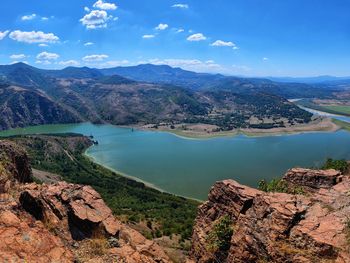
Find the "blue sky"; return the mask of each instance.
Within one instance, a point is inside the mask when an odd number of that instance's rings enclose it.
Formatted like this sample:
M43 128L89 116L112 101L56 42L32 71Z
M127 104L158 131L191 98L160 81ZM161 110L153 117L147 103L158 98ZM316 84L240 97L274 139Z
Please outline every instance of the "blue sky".
M144 63L167 64L201 72L218 72L227 74L253 76L308 76L327 75L350 76L350 1L346 0L192 0L185 1L167 0L84 0L1 0L1 7L3 11L0 26L0 64L8 64L17 61L24 61L39 68L62 68L69 65L77 66L106 67Z

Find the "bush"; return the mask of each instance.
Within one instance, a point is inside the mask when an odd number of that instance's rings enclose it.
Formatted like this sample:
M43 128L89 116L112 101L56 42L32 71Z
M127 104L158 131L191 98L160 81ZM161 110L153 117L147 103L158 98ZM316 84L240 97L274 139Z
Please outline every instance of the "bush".
M349 167L349 166L346 160L333 160L332 158L328 158L326 162L321 168L321 169L325 170L330 169L334 169L339 171L343 173L347 172Z
M224 253L228 251L230 247L231 242L231 238L233 234L233 229L231 220L228 215L221 217L218 222L214 225L213 230L208 234L207 239L207 246L209 250L215 253L220 252L220 253Z
M288 191L288 186L286 182L284 180L280 179L274 179L269 182L266 182L266 180L261 180L258 185L258 189L265 192L278 192L287 193Z

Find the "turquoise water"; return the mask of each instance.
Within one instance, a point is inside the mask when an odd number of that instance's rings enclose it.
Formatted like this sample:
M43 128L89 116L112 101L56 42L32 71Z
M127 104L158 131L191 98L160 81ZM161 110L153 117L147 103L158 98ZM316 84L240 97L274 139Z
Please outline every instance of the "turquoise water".
M197 140L182 138L169 133L132 130L128 128L122 128L110 125L95 125L88 123L81 124L59 125L48 125L32 127L3 132L0 135L44 133L57 133L72 132L93 135L99 144L88 149L87 154L100 163L126 174L140 179L166 191L185 196L206 200L208 191L215 181L231 178L247 185L256 186L258 181L264 178L271 179L283 175L287 169L295 166L310 167L321 165L327 157L350 159L350 133L345 131L330 133L324 132L264 137L250 137L242 136Z

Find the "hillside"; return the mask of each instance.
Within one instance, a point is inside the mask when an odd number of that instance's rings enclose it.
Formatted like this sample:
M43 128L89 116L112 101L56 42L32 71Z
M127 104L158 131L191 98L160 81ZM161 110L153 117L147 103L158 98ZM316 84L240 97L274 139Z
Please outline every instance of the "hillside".
M167 66L155 66L151 65L143 66L154 74L145 74L153 77L160 83L148 83L135 81L128 76L120 76L116 75L104 76L95 69L70 67L62 70L43 70L34 68L22 63L1 67L0 72L3 76L3 81L16 85L21 88L6 90L7 94L4 98L3 107L9 112L30 112L43 117L39 120L33 116L22 116L4 121L0 128L4 129L46 123L60 123L83 121L90 121L96 123L110 123L120 125L146 125L151 124L156 126L162 123L170 125L192 123L202 123L208 125L213 125L215 131L225 131L240 128L269 128L282 127L311 122L311 115L285 99L293 94L299 97L301 90L308 92L306 88L299 88L299 93L294 93L284 87L280 87L265 80L245 80L238 78L225 78L220 75L201 74L172 68ZM41 95L57 107L55 117L43 112L41 106L34 103L25 104L5 103L6 99L10 97L18 97L18 102L24 93L33 96ZM184 87L164 84L159 74L174 79L194 83L202 88L194 89L183 83ZM136 72L143 68L138 65ZM269 89L266 85L272 85ZM201 86L205 84L207 88ZM213 86L209 87L211 82Z
M77 115L70 111L63 106L53 100L45 94L37 90L27 89L16 86L4 86L0 88L0 130L18 127L23 127L31 125L47 124L68 123L80 122L83 120Z

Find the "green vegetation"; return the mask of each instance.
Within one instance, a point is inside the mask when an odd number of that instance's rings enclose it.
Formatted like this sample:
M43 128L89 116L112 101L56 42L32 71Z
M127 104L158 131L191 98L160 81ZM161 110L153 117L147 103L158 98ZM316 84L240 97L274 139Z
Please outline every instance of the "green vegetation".
M312 100L308 99L304 99L299 101L298 101L297 105L298 104L305 107L312 109L329 113L334 114L338 114L343 115L350 116L350 106L341 106L321 105L315 104Z
M343 129L350 131L350 123L342 121L335 119L333 119L333 122L339 126Z
M334 113L337 113L342 115L346 115L350 116L350 106L331 105L329 106L321 106L325 109Z
M207 246L209 250L215 253L219 252L224 254L225 253L229 250L231 242L231 238L233 234L234 231L232 227L232 222L229 216L225 215L226 216L221 217L218 221L214 226L212 231L208 234L206 241L207 241Z
M288 186L287 182L280 178L278 179L273 179L269 182L263 179L258 184L258 189L265 192L276 192L294 194L304 194L304 191L302 187L294 186Z
M324 170L330 169L334 169L339 171L343 173L347 172L349 167L349 166L346 160L333 160L332 158L328 158L324 165L320 168Z
M344 229L346 237L347 244L350 245L350 218L346 218L348 219L346 220Z
M199 202L161 192L157 190L147 187L143 184L121 176L93 162L82 153L92 144L88 138L71 134L69 137L56 135L52 136L43 135L39 136L25 136L11 137L10 139L25 147L27 150L33 167L37 169L62 175L63 179L69 182L90 185L100 193L105 201L113 211L117 215L131 222L149 221L152 226L151 232L153 237L165 235L180 234L183 240L189 239L192 233L192 228Z
M288 190L288 186L286 182L284 180L280 179L273 179L269 182L263 179L264 180L259 181L258 185L258 189L265 192L281 192L286 193Z

